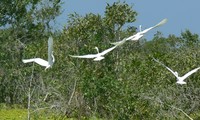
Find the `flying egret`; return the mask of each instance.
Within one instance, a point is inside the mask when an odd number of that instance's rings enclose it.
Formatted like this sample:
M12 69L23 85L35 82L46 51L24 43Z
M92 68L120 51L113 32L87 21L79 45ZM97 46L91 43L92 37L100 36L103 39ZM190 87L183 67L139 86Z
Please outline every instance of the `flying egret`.
M55 59L53 53L53 38L51 37L49 37L48 42L48 61L44 60L40 58L25 59L22 60L24 64L25 63L34 62L42 66L46 67L45 70L52 66L55 61Z
M186 84L186 82L184 80L191 75L196 72L200 69L200 67L194 69L185 74L184 76L180 77L178 74L178 72L171 70L169 67L165 66L165 65L154 58L153 57L154 61L155 61L159 63L165 67L177 78L177 82L175 83L180 84Z
M96 46L95 49L97 50L97 54L91 54L79 56L74 55L70 55L68 56L79 58L94 58L94 61L99 61L103 59L104 59L104 55L116 48L116 46L112 47L108 49L107 49L104 51L100 53L99 54L99 50Z
M100 61L105 58L104 55L113 50L118 46L119 46L124 43L122 42L125 42L125 38L124 41L123 39L121 43L114 46L108 49L107 49L100 53L98 47L95 47L96 51L97 49L97 54L91 54L79 56L73 55L69 55L70 57L81 58L95 58L92 60L96 61Z
M163 19L162 21L155 25L142 31L141 28L141 24L139 27L140 32L138 32L135 34L127 38L126 37L126 41L130 40L131 41L137 41L144 36L144 34L151 30L152 29L153 29L162 25L166 23L167 21L167 19ZM121 43L121 41L116 42L112 43L111 44L115 45Z

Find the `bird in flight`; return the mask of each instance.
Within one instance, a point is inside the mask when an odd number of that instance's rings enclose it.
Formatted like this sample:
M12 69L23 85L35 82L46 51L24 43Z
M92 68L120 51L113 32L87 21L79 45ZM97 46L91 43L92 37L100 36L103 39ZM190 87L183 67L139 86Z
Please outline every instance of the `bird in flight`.
M200 69L200 67L194 69L185 74L184 76L180 77L178 74L178 72L174 71L165 65L154 58L153 59L153 60L159 63L165 67L167 69L177 78L177 82L175 83L180 84L186 84L186 82L184 80L191 75L196 72Z
M40 58L25 59L22 60L23 64L24 63L34 62L42 66L46 67L45 70L51 67L55 61L55 59L53 53L53 38L51 37L49 37L48 42L48 61L45 60Z
M153 29L162 25L166 23L167 21L166 17L165 19L162 20L162 21L155 25L142 31L141 28L141 24L139 28L140 28L140 32L137 33L127 38L126 37L126 41L130 40L131 41L137 41L145 35L145 33L146 33L152 29ZM120 41L116 42L110 44L116 45L121 43L123 41Z
M83 55L78 56L76 55L69 55L70 57L81 58L95 58L92 60L96 61L100 61L105 58L104 55L113 50L118 46L122 45L123 43L124 41L125 43L125 39L123 40L122 40L121 44L118 44L110 48L105 50L100 53L98 47L95 47L96 51L97 49L97 54L93 54Z

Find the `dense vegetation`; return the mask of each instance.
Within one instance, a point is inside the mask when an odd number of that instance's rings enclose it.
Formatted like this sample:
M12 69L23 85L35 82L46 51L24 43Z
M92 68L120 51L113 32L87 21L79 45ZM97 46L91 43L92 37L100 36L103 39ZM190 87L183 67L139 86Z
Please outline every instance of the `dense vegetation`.
M47 3L42 0L22 0L22 2L9 2L5 0L1 0L0 5L1 9L0 14L0 24L1 26L0 35L0 102L9 105L18 104L27 109L28 99L28 95L31 91L30 107L34 114L43 109L71 118L87 119L93 116L104 119L118 119L123 120L132 119L187 119L188 115L194 118L198 118L200 116L199 112L200 106L199 102L200 98L200 90L199 86L200 82L200 71L186 79L187 85L180 85L176 84L176 79L169 71L159 64L152 60L153 57L159 60L174 70L178 71L182 75L194 68L199 67L200 63L199 47L200 43L198 35L187 30L183 31L179 37L172 34L164 38L161 32L157 32L152 39L148 41L144 38L137 42L128 42L108 54L105 59L99 62L95 62L89 59L78 59L69 57L69 55L77 55L91 53L95 53L94 46L99 47L101 51L113 46L109 43L123 39L125 37L132 35L137 31L136 27L125 27L126 23L131 23L137 20L137 12L133 10L133 6L130 6L124 2L116 2L111 5L107 4L104 15L89 13L83 16L76 13L69 14L65 29L61 31L51 32L53 28L49 25L60 13L60 6L61 4L59 0L49 0ZM50 35L54 37L54 50L56 61L52 68L45 71L44 68L36 64L23 64L21 59L36 57L47 59L47 40Z

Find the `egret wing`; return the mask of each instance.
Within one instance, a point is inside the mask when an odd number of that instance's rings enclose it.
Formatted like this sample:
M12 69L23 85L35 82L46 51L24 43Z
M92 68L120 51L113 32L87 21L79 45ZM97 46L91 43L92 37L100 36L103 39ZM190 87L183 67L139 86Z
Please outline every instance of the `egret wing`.
M69 55L70 57L81 58L94 58L98 56L95 54L90 54L88 55L83 55L79 56L75 55Z
M191 75L192 74L196 72L200 69L200 67L199 67L197 68L196 68L192 70L183 76L183 79L185 79Z
M121 43L122 41L123 40L120 41L111 43L109 44L116 45L117 45Z
M130 40L135 41L139 40L143 35L142 36L143 32L142 30L141 32L137 32L137 33L127 38L126 37L126 41Z
M127 38L126 39L126 40L130 40L134 38L135 38L138 33L136 34L135 34Z
M120 46L124 44L127 40L127 38L124 38L124 39L120 41L121 42L114 46Z
M116 48L118 45L116 45L112 47L108 49L107 49L100 53L98 53L102 56L106 54Z
M178 78L178 76L179 75L175 74L175 72L168 67L164 65L172 74Z
M119 46L123 44L127 41L127 38L124 38L123 40L116 42L110 44L112 44L116 46Z
M177 74L175 74L175 72L165 65L156 59L154 57L153 60L159 63L165 67L174 75L178 78Z
M34 62L42 66L48 66L48 62L47 61L40 58L33 58L31 59L24 59L22 60L24 64L25 63Z
M144 34L151 30L152 29L156 27L151 27L149 28L148 28L138 33L143 34Z
M163 19L163 20L154 26L146 29L138 33L144 34L151 30L152 29L153 29L162 25L166 23L167 21L167 19Z
M50 36L48 39L48 61L51 66L53 64L53 60L52 56L53 52L52 54L53 48L53 38Z
M158 27L166 23L167 21L166 17L165 19L164 19L160 22L154 26L153 25L154 29L156 27Z
M35 59L23 59L22 62L25 63L34 62Z

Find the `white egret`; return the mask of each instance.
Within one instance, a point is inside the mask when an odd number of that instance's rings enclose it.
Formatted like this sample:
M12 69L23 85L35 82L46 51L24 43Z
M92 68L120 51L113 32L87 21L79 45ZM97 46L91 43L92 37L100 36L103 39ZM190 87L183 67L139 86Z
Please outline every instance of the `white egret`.
M98 53L96 54L91 54L79 56L74 55L70 55L68 56L79 58L94 58L94 61L99 61L103 59L104 59L104 55L116 48L118 46L113 46L115 47L112 47L108 49L107 49L104 51L100 53L99 54L99 50L96 46L95 49L96 49Z
M184 80L191 75L196 72L200 69L200 67L194 69L185 74L185 75L181 77L177 74L179 73L175 71L175 72L168 67L166 66L165 65L154 58L153 57L154 61L155 61L159 63L165 67L177 78L177 82L175 83L180 84L186 84L186 82Z
M97 49L97 54L91 54L79 56L74 55L70 55L68 56L79 58L95 58L92 60L96 61L100 61L105 58L104 55L116 48L116 47L121 45L125 42L125 38L124 41L123 39L121 43L114 46L110 48L103 51L104 52L99 53L99 51L98 47L95 47L96 51Z
M163 20L154 26L153 26L142 31L141 28L141 24L139 27L140 32L138 32L135 34L127 38L126 37L126 41L130 40L133 41L137 41L144 36L145 32L146 33L152 29L153 29L166 23L167 21L167 19L163 19ZM120 41L116 42L110 44L116 45L122 42Z
M42 66L46 67L45 70L52 66L55 61L55 59L53 55L53 38L51 37L49 37L48 42L48 61L44 60L40 58L25 59L22 60L24 64L25 63L34 62Z

